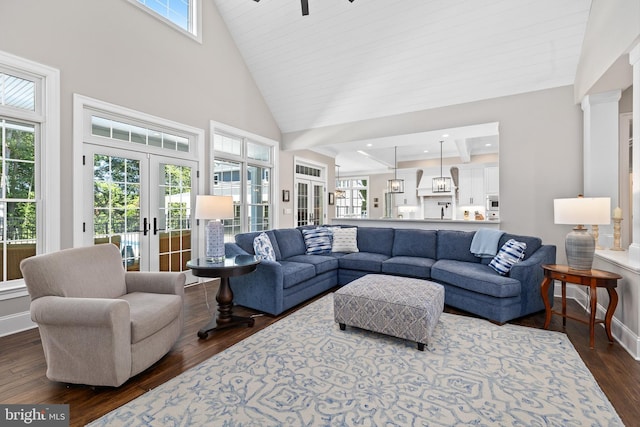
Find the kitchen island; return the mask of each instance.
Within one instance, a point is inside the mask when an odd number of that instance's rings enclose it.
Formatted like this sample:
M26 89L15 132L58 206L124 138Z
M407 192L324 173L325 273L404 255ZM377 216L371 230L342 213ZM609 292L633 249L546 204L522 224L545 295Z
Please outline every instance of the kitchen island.
M395 228L414 229L437 230L441 229L471 231L477 230L481 228L485 228L500 229L500 220L455 220L445 219L441 220L437 219L416 219L384 218L373 219L365 218L335 218L331 220L331 224L336 225L350 225L368 227L382 227Z

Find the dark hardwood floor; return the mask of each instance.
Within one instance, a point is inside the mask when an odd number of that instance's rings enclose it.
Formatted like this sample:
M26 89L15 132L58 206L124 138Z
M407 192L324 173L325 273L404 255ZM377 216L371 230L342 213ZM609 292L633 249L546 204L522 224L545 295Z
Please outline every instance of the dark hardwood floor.
M197 330L211 319L205 300L205 288L211 310L215 310L216 283L210 281L206 286L200 285L187 288L185 304L185 325L183 334L170 353L149 369L128 381L119 388L95 387L50 382L45 375L46 365L38 331L35 329L0 338L0 403L43 404L70 404L71 426L81 426L97 418L152 389L283 317L262 316L257 316L254 328L239 327L217 332L204 341L196 337ZM640 363L635 361L618 343L608 344L604 327L597 327L595 349L589 349L588 326L568 319L566 332L573 344L626 425L636 425L640 417ZM538 313L510 323L542 329L544 322L544 313ZM554 315L550 329L562 331L562 320ZM583 311L575 301L569 301L569 311L575 314ZM244 315L257 313L237 306L235 311ZM466 314L446 307L447 313Z

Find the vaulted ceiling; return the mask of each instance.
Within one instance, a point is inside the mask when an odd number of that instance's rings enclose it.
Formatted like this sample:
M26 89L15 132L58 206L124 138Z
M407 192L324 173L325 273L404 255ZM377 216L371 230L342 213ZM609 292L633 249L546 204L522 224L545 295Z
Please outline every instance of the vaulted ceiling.
M591 0L355 0L309 0L309 15L303 17L299 0L214 0L263 96L283 133L381 117L573 84L590 7Z

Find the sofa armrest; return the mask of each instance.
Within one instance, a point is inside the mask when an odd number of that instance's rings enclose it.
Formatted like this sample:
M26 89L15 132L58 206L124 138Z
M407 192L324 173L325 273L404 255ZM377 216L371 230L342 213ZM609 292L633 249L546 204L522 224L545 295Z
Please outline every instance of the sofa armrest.
M234 301L241 305L260 310L273 315L278 315L283 311L284 289L284 281L282 265L276 261L262 260L258 265L255 271L245 275L232 277L230 279L230 284L234 294Z
M544 272L541 266L544 264L555 264L556 260L556 245L543 245L527 259L514 265L511 270L509 276L520 281L521 285L521 293L522 303L524 307L532 307L525 312L533 312L544 309L544 305L542 299L540 286L544 276ZM549 300L553 306L553 287L551 286L549 292Z
M39 324L63 326L107 327L115 329L130 330L130 310L128 301L117 299L95 298L75 298L55 296L45 296L32 301L30 308L32 320Z
M125 281L127 293L138 292L151 293L172 294L184 296L184 287L186 280L186 274L179 272L125 272Z
M230 257L240 255L252 255L247 252L238 245L236 243L228 242L229 243L225 243L225 255L226 257Z

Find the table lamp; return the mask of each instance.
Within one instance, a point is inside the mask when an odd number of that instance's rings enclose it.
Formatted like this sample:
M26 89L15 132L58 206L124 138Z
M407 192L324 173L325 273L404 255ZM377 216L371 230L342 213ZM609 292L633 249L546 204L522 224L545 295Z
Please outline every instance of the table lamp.
M225 260L224 234L224 227L220 219L234 218L233 202L233 198L229 196L197 195L196 200L195 219L209 220L205 227L205 254L208 261L219 262Z
M605 197L599 198L588 198L580 197L576 198L554 199L554 224L570 224L577 225L566 237L565 246L567 262L570 269L579 270L591 270L595 249L595 239L584 226L584 224L590 224L594 225L610 223L610 198Z

